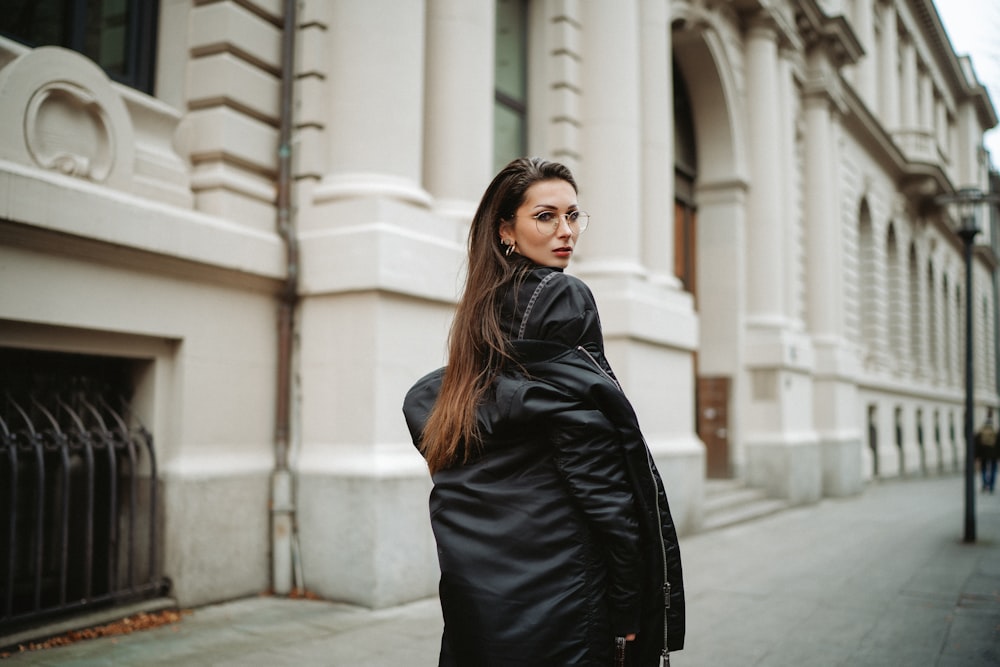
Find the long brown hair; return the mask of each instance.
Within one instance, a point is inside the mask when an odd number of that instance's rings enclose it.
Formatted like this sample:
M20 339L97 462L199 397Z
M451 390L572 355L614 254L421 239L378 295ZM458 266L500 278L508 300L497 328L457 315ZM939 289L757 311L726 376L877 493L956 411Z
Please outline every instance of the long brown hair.
M463 294L459 301L449 336L449 359L438 398L425 426L420 447L431 473L467 460L470 452L480 442L476 411L499 368L511 359L509 344L501 327L500 312L505 286L532 265L525 262L512 262L504 253L505 248L500 244L500 229L502 224L513 220L530 186L539 181L564 180L576 190L577 186L570 170L561 164L536 158L519 158L511 162L496 175L484 193L471 224L468 241L468 272Z

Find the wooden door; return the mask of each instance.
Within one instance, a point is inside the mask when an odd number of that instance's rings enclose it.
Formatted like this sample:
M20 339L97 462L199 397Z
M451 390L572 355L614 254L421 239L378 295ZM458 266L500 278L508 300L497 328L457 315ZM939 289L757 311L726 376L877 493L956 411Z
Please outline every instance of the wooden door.
M695 301L695 305L697 309L697 287L696 278L697 274L696 257L696 212L692 206L677 199L675 203L674 228L674 269L675 275L681 282L685 290L691 293Z
M712 478L729 478L732 474L730 465L729 448L728 407L731 381L729 376L700 376L697 380L697 432L706 447L707 477Z

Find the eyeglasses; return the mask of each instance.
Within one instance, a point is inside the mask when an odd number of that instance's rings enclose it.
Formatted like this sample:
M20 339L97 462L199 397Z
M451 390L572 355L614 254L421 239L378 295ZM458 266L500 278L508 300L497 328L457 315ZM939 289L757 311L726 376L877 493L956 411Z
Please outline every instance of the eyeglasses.
M559 228L561 220L564 218L573 235L577 235L587 229L590 217L588 213L576 210L560 214L553 211L544 210L531 217L535 220L536 227L539 233L551 235L556 233Z

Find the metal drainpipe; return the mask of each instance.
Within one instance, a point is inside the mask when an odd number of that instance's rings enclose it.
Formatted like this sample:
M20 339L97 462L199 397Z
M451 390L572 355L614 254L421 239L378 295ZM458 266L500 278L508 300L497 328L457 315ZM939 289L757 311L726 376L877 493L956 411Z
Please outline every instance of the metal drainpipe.
M291 193L291 153L296 15L296 0L284 0L283 19L277 190L277 230L286 247L286 278L279 297L277 385L275 437L275 464L271 478L272 582L272 589L276 594L287 595L295 588L302 587L300 572L296 562L295 499L293 474L289 466L289 454L292 425L293 353L295 333L295 318L298 300L299 250L292 216Z

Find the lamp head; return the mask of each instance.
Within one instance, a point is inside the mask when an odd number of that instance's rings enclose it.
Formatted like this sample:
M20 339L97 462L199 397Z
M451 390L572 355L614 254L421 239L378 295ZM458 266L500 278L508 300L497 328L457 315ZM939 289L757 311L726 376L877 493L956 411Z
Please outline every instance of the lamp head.
M959 220L959 233L975 234L979 232L980 230L977 224L977 206L984 201L984 193L976 187L965 187L957 191L955 203Z
M950 194L941 195L935 198L935 202L940 205L952 207L952 213L957 217L958 225L956 232L963 238L970 241L981 231L977 223L977 206L990 198L976 187L963 187Z

